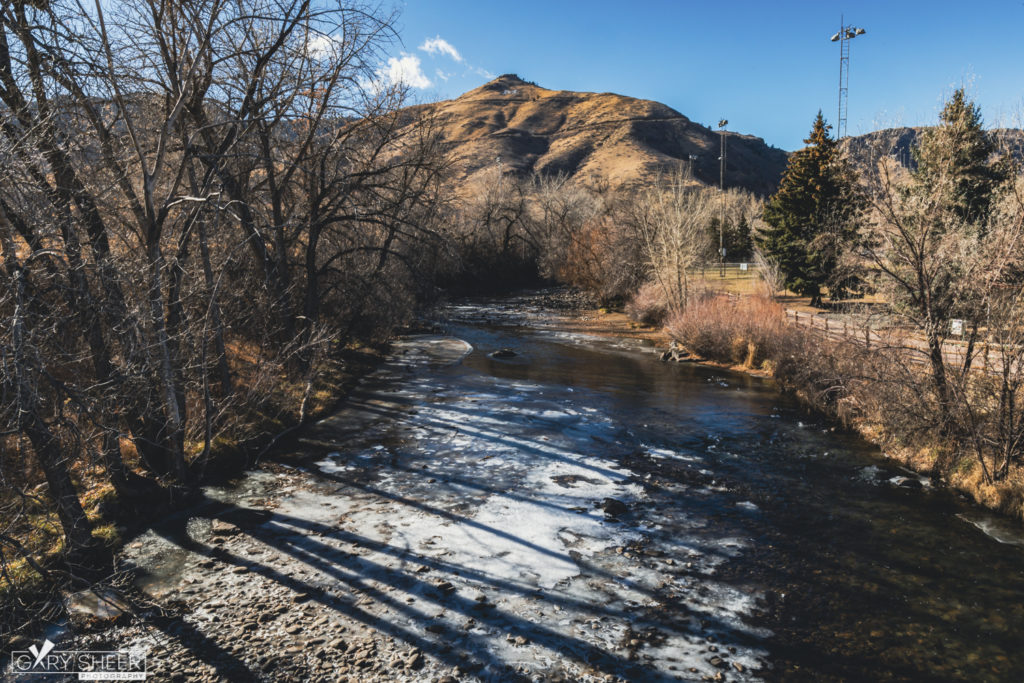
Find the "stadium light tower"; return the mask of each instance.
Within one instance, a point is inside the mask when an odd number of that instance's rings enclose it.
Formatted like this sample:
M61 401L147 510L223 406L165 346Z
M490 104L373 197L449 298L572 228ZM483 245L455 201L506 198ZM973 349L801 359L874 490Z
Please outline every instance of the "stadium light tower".
M850 41L854 38L865 33L865 29L844 24L844 19L841 14L841 23L840 30L830 38L831 42L839 42L840 48L839 100L838 105L838 118L836 126L836 139L839 140L846 136L847 122L847 105L850 47Z
M726 163L726 141L725 132L729 121L723 118L719 121L718 126L720 138L721 151L720 158L720 188L721 200L720 207L719 238L720 277L724 277L724 260L725 256L724 239L725 204L724 185L724 178Z

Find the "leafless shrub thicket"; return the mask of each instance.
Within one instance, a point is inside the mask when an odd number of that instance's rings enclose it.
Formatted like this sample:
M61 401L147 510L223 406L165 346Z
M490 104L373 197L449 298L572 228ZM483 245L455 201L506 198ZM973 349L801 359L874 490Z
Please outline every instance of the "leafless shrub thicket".
M561 175L520 177L497 166L482 173L464 189L463 196L456 204L452 243L454 252L449 277L453 282L476 289L499 289L544 280L561 282L589 290L605 301L624 298L638 287L646 269L636 233L627 220L629 204L625 195L571 180Z
M703 292L691 299L687 307L669 316L666 326L671 335L680 341L689 349L707 358L757 369L761 368L767 360L775 364L792 349L797 332L788 325L783 307L769 297L757 296L730 298L714 292Z
M636 201L630 204L630 223L639 238L649 270L649 278L659 286L669 311L677 314L687 307L690 294L690 280L688 272L706 252L709 236L704 229L717 209L716 200L718 193L709 188L693 185L686 174L680 171L668 177L662 177Z
M86 8L71 0L5 4L0 11L0 395L5 505L35 491L38 518L51 508L60 522L64 547L73 564L95 556L96 541L77 486L89 476L109 481L121 501L155 505L195 486L197 460L256 400L253 391L282 394L292 382L307 396L330 343L398 323L424 289L442 248L439 214L446 163L432 122L404 109L404 91L374 80L381 51L394 37L390 18L370 6L283 0L101 3ZM32 550L5 542L4 557L32 558Z
M528 182L516 175L504 173L499 165L484 171L464 189L464 195L455 206L452 231L453 249L450 278L453 284L473 290L499 289L535 280L541 246L529 215Z

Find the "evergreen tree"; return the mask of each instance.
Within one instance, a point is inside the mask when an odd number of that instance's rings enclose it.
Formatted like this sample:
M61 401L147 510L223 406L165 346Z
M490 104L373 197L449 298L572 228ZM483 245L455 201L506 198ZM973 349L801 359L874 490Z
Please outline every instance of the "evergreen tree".
M837 141L829 137L829 127L819 110L809 137L804 141L808 146L792 154L778 191L766 202L763 217L768 226L758 237L758 244L766 256L778 264L787 288L801 295L811 297L813 305L820 305L822 289L830 280L837 267L841 249L855 237L855 223L863 204L856 191L853 174L840 152ZM840 285L833 283L832 298L838 298L842 294Z
M956 90L941 112L939 125L922 132L914 156L917 166L914 177L919 190L937 198L963 222L980 223L987 219L997 187L1007 178L1009 169L1005 161L989 163L996 150L995 140L984 130L979 106L966 99L963 88Z
M751 259L753 248L752 233L751 226L745 214L740 216L739 220L735 227L728 231L727 248L733 256L731 260L747 260Z
M725 260L731 262L750 260L752 255L753 245L751 227L746 215L741 214L737 222L726 219L722 236L723 245L726 251ZM719 261L719 231L720 219L717 215L709 220L706 230L708 247L703 257L709 263Z

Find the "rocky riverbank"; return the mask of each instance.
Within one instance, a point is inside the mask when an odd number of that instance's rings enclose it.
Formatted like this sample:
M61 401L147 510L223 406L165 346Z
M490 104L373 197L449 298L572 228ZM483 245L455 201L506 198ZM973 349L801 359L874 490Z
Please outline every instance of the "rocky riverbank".
M247 492L228 503L211 498L205 505L180 516L178 528L167 525L131 544L125 555L140 569L138 586L124 592L135 613L100 619L80 613L73 624L78 634L61 649L106 650L128 646L146 654L152 680L189 681L289 680L316 681L391 681L411 678L452 682L465 673L456 662L427 656L387 623L369 616L361 607L385 597L394 588L369 580L346 585L330 578L351 572L372 549L339 535L335 526L319 521L330 508L326 498L298 517L279 507L283 498L313 496L306 473L274 464L246 479ZM423 567L420 575L429 583L430 567ZM442 595L447 588L439 580L436 592Z

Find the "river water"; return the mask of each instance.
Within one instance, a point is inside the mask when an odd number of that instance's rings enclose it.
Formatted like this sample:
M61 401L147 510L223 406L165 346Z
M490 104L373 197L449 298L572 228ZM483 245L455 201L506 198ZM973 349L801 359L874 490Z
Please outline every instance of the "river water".
M505 606L517 619L540 624L558 615L533 653L513 659L543 663L573 650L580 661L594 660L595 647L612 655L596 669L616 669L640 679L654 675L700 677L726 672L729 678L889 680L911 679L1024 680L1024 552L1016 526L996 520L881 459L877 449L808 414L769 381L694 365L664 364L638 342L602 339L568 332L549 316L516 302L452 308L446 332L473 347L461 363L428 365L394 392L414 412L363 434L365 450L354 457L374 459L390 438L389 472L380 475L383 490L426 501L453 515L435 539L437 556L485 577L502 577L526 596ZM430 514L388 525L384 537L423 550L438 528ZM613 517L599 507L607 497L624 503L627 510ZM359 469L350 454L337 454L339 466ZM493 359L491 351L511 347L516 357Z
M1019 527L996 519L884 461L875 448L807 413L766 380L689 364L665 364L641 341L586 336L526 299L451 307L440 336L411 337L396 344L394 356L341 411L313 427L303 439L302 485L259 471L234 488L209 494L241 507L269 506L273 518L251 534L256 557L235 585L257 602L273 588L252 584L254 574L286 585L284 560L303 559L301 579L331 607L420 648L431 664L390 677L429 680L452 668L465 680L1024 680L1024 554ZM210 575L185 559L170 563L172 534L163 533L136 545L151 593ZM211 629L200 607L191 622ZM495 359L490 353L505 347L516 355ZM202 550L205 531L188 542Z

